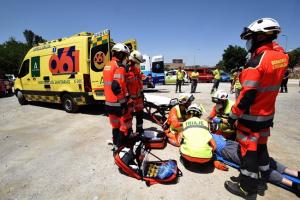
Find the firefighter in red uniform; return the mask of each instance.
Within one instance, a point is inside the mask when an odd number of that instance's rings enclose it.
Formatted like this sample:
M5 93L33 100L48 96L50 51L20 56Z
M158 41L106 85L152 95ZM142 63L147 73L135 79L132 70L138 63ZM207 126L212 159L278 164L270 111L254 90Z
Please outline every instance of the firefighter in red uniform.
M242 158L240 175L237 179L238 183L227 181L225 183L225 188L232 193L247 199L256 199L257 193L262 196L266 185L265 180L267 180L270 171L268 150L267 149L267 141L270 134L270 129L273 125L273 120L275 112L275 103L279 90L283 76L288 64L288 55L284 53L283 49L274 41L281 30L277 21L271 18L263 18L255 21L247 27L241 35L241 39L247 40L246 46L247 50L251 53L251 57L246 65L247 69L243 70L239 77L242 87L240 94L236 102L233 106L229 115L228 122L237 126L237 140L241 146L241 152Z
M104 86L105 100L105 108L108 113L110 123L112 127L113 143L116 147L126 144L128 136L128 127L125 116L128 112L127 99L128 92L127 92L125 76L126 74L126 60L129 54L129 49L125 44L118 43L113 46L112 51L112 58L110 62L105 67L103 71Z
M136 119L136 132L140 135L144 132L143 125L143 113L144 103L143 88L143 84L141 71L139 66L138 65L143 62L144 62L142 54L138 51L134 50L135 51L132 51L129 57L129 62L128 64L129 68L127 78L126 80L129 97L132 101L131 105L128 106L131 107L130 111L132 111L132 115L130 116L133 116L133 111L134 113L135 111ZM132 117L131 119L131 125L132 123Z

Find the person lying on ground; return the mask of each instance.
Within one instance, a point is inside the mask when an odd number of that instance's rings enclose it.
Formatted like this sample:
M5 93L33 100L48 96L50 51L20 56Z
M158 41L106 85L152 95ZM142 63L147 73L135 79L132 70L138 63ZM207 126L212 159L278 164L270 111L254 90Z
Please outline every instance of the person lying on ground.
M296 170L290 169L270 157L270 173L268 181L275 184L282 184L291 187L296 190L299 195L300 193L300 186L299 184L288 179L282 176L283 173L290 175L299 179L300 179L300 172ZM242 164L241 163L240 157L241 157L239 150L239 143L234 141L228 140L222 136L217 134L212 134L212 136L216 144L216 148L215 153L220 156L224 158L226 160L234 163L238 165ZM238 181L238 178L232 178Z

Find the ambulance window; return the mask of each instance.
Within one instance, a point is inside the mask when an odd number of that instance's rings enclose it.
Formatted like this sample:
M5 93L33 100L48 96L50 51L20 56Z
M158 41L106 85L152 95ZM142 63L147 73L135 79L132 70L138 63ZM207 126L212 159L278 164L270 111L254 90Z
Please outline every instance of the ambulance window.
M25 76L29 73L29 59L28 59L24 61L22 65L19 73L18 78L21 78Z

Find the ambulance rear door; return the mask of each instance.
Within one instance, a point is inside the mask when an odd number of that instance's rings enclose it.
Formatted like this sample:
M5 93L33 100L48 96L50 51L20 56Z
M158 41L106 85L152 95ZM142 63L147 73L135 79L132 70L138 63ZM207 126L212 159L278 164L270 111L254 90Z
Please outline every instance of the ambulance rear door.
M110 48L109 44L110 40L110 32L109 30L105 30L100 33L94 34L91 39L90 52L90 60L91 58L90 67L90 75L92 91L93 96L95 100L105 100L104 92L103 73L104 66L110 61Z
M123 42L125 45L129 47L130 51L137 50L137 41L134 39L129 39L131 40L127 40Z

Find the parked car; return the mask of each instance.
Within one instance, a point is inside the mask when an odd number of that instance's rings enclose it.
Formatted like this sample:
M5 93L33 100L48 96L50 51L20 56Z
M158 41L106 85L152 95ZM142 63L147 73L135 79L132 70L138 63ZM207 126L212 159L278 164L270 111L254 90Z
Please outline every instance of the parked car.
M200 68L198 69L197 70L199 74L198 81L199 82L213 82L214 77L212 73L213 68Z
M151 88L155 88L155 83L154 85L153 80L151 74L150 74L147 76L144 75L143 80L143 89Z
M9 80L9 78L3 74L0 74L0 96L5 96L9 94L12 94L13 92L13 81Z
M221 80L220 78L221 82L230 82L230 75L227 73L222 71L221 74Z
M16 79L14 75L12 74L5 74L5 78L6 76L8 80L12 82L14 82Z
M172 70L165 72L165 84L176 84L176 76L177 70ZM188 83L189 82L188 73L183 70L184 74L185 72L184 79L184 83Z

